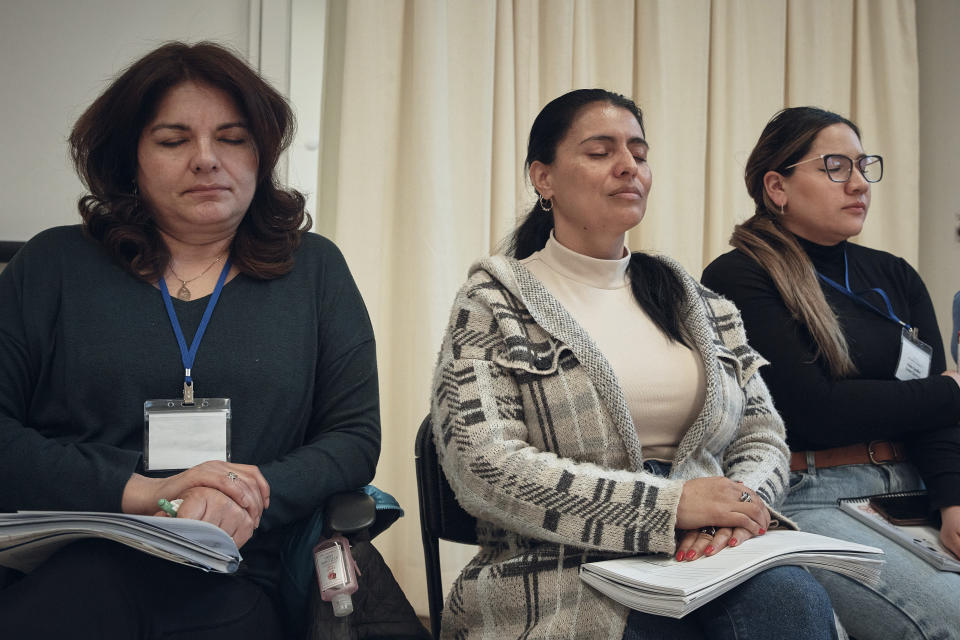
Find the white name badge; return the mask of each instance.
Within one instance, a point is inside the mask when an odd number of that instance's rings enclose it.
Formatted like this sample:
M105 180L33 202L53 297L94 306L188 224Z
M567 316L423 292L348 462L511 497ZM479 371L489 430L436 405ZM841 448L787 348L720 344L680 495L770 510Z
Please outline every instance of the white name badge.
M230 398L197 398L193 405L184 404L183 399L161 399L149 400L144 403L144 470L151 471L184 470L210 460L230 461L230 427L231 417Z
M899 361L896 370L895 377L900 380L909 380L925 378L929 376L932 358L932 348L918 338L914 338L909 330L904 328L901 335L901 345Z

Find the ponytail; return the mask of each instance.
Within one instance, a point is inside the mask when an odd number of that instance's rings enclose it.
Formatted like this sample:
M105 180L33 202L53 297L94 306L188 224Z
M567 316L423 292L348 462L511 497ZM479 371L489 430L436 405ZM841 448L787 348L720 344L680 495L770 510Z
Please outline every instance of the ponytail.
M759 263L771 277L784 302L794 319L806 327L817 347L815 358L823 358L832 376L837 379L849 377L856 374L857 370L850 357L848 345L835 313L826 301L812 262L792 234L781 226L777 219L765 212L755 215L735 228L730 242L733 246Z

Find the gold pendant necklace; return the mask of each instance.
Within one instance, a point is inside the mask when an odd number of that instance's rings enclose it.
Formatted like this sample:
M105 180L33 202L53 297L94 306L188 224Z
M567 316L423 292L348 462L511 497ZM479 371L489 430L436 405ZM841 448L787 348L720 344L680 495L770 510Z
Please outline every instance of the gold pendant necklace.
M178 275L173 269L172 264L168 265L168 268L173 276L182 283L176 295L180 299L184 301L190 301L192 296L191 292L187 286L188 283L195 281L204 276L212 267L220 262L226 254L224 253L219 256L198 275L191 279L185 280Z

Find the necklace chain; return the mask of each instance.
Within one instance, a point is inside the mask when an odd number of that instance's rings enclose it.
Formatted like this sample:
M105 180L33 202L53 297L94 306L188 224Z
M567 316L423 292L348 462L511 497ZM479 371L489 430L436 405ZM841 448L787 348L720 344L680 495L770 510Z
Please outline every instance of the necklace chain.
M180 277L174 270L171 263L168 265L168 269L174 277L182 283L180 288L177 293L178 298L185 301L189 301L192 296L191 292L187 286L187 284L195 281L204 276L212 267L220 262L227 253L224 253L219 256L198 275L190 279L186 280Z

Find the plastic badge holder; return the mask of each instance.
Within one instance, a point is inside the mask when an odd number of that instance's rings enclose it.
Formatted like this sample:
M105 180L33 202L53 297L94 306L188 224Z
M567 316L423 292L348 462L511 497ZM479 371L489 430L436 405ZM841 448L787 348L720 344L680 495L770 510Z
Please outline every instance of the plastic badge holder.
M229 398L197 398L189 405L179 398L147 400L144 404L144 469L148 471L179 470L189 468L209 460L231 461L231 402Z

